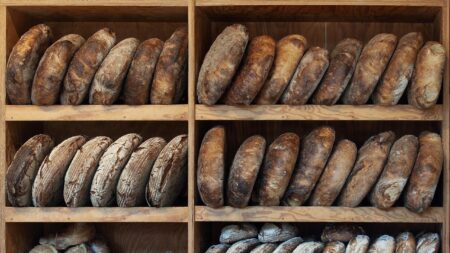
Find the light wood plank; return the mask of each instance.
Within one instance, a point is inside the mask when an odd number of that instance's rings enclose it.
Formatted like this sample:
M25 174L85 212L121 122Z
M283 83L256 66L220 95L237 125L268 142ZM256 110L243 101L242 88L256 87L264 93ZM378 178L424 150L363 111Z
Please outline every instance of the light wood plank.
M38 6L187 6L187 0L165 0L164 1L158 0L98 0L94 1L90 0L67 0L63 1L59 0L1 0L0 3L4 5L11 6L25 6L29 5Z
M313 1L309 0L279 0L275 1L271 0L197 0L196 3L197 6L241 6L264 5L312 5L318 6L337 5L372 6L445 6L445 0L397 0L393 1L389 0L338 0L340 1L332 0L317 0Z
M6 169L6 142L5 107L6 96L5 92L5 78L6 58L6 15L6 9L4 6L0 6L0 36L1 40L0 53L0 69L3 71L0 71L0 138L0 150L3 150L0 153L0 210L0 238L3 238L0 242L0 252L6 252L6 245L5 243L6 233L5 218L4 220L5 212L4 208L6 205L5 183L6 181L5 177Z

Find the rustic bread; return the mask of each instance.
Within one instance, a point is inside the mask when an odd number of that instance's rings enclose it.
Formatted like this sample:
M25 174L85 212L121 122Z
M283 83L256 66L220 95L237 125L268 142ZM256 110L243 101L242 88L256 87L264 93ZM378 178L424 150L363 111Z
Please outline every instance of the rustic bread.
M226 253L227 249L228 250L230 246L227 244L215 244L217 245L213 245L208 248L205 253Z
M251 251L251 253L272 253L278 245L271 243L265 243L258 246Z
M12 49L7 62L6 69L5 83L6 87L7 97L11 104L31 104L31 89L34 75L40 59L51 42L53 38L51 28L44 24L40 24L32 27L25 33L21 37Z
M94 175L102 155L112 142L111 138L103 136L99 136L92 139L85 143L77 152L71 162L64 179L64 198L65 202L68 207L80 207L88 205L89 201L89 192Z
M358 235L349 242L346 248L346 249L345 253L366 253L369 247L369 243L370 239L368 236L364 235Z
M256 226L250 223L242 223L240 224L235 224L226 226L222 228L219 240L221 244L229 244L242 240L252 238L256 238L258 234L258 230L257 230Z
M301 244L292 252L295 253L322 253L324 248L324 244L321 242L308 241Z
M303 239L300 237L294 237L279 244L277 248L272 252L275 253L292 253L292 252L299 244L303 242Z
M64 177L72 159L80 147L86 142L87 138L84 136L79 135L68 138L55 147L44 160L41 165L34 181L32 191L32 198L34 206L39 207L54 206L59 204L63 199Z
M84 243L83 243L75 246L73 246L69 248L64 252L66 253L91 253L90 249L88 245Z
M244 54L248 42L249 36L247 28L244 26L239 24L235 24L225 28L217 37L211 46L204 59L199 74L197 84L197 95L199 103L210 105L216 104L231 82L233 77L234 76Z
M370 247L368 251L368 253L394 253L395 251L395 239L392 237L388 235L383 235L379 237L375 240L375 241Z
M347 242L349 241L358 235L364 235L365 233L362 227L353 225L344 224L341 224L337 225L332 225L326 226L322 232L321 239L324 242L329 242L338 241Z
M415 253L416 251L416 242L415 238L413 234L409 232L403 232L396 237L396 246L395 253Z
M328 242L325 247L322 253L345 253L345 251L346 247L344 243L337 241L333 241L335 242Z
M440 244L440 239L439 234L435 233L427 233L418 237L417 241L416 252L419 253L437 253L439 252Z
M72 246L87 242L94 239L96 232L95 228L93 224L85 223L71 223L65 227L63 231L56 233L51 234L40 238L39 243L42 244L49 244L54 246L58 250L64 250Z
M263 243L272 243L285 241L295 237L298 235L298 230L296 226L289 223L265 223L261 228L259 232L258 237L259 241Z
M257 239L253 238L249 239L247 239L240 241L239 241L230 246L226 253L248 253L253 249L260 244L261 244Z
M114 203L117 183L122 170L132 153L142 141L142 137L139 135L134 133L130 133L119 138L110 145L103 154L100 159L98 167L93 178L90 190L90 196L91 202L94 207L101 207L110 206Z
M89 244L90 250L93 251L88 253L109 253L111 252L107 244L101 239L97 238L95 239L90 241Z
M75 54L68 68L64 81L64 88L62 92L60 100L61 104L77 105L82 103L88 94L91 83L97 70L102 62L116 42L116 36L109 28L103 28L95 33L90 37L86 41Z
M58 253L58 250L53 246L48 244L44 244L42 245L38 245L34 247L34 248L29 251L29 253Z

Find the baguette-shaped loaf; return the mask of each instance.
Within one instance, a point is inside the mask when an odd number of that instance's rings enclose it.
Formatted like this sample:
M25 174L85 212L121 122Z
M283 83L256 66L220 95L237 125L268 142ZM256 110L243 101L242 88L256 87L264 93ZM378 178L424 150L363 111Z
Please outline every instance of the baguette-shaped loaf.
M417 55L419 50L423 44L423 35L419 32L412 32L403 36L399 41L398 45L380 82L372 96L372 99L375 104L388 105L394 105L398 103L404 92L412 76Z
M270 243L265 243L258 246L251 251L251 253L271 253L276 249L277 245L278 244Z
M257 240L259 239L252 238L251 239L247 239L240 241L237 242L230 246L226 253L248 253L253 249L260 244L262 244Z
M301 244L292 252L295 253L322 253L324 248L324 244L321 242L309 241Z
M68 138L55 147L44 160L41 165L34 181L32 192L32 198L34 206L39 207L54 206L59 204L63 199L64 178L67 170L73 158L78 150L87 140L85 136L78 135Z
M322 232L321 239L324 242L329 242L338 241L347 242L349 241L358 235L364 235L365 233L362 227L353 225L341 224L343 225L334 225L326 226Z
M435 233L428 233L421 235L417 240L416 253L435 253L439 252L440 244L440 239L439 234Z
M61 97L61 104L77 105L82 103L88 94L92 80L100 65L116 42L116 36L109 28L103 28L95 33L90 37L86 41L75 54L68 68L64 81L64 88Z
M259 241L263 242L264 243L272 243L285 241L295 237L298 235L298 229L296 226L289 223L265 223L261 228L259 232L258 237Z
M228 250L230 246L227 244L215 244L217 245L213 245L208 248L205 253L226 253L227 249Z
M96 232L94 225L87 223L74 223L66 226L62 231L45 236L39 239L39 244L49 244L54 246L58 250L64 250L68 248L94 239Z
M224 188L225 166L225 157L226 139L225 128L222 126L216 126L208 131L205 135L201 144L198 157L197 182L199 193L202 200L206 205L215 208L220 207L224 205Z
M335 132L333 128L326 126L319 127L310 132L302 141L300 155L300 161L295 171L292 179L284 197L284 204L291 206L299 206L305 203L309 197L325 166L328 158L332 150L335 138Z
M28 252L30 253L58 253L58 250L53 246L48 244L44 244L42 245L38 245L33 248Z
M396 248L395 253L415 253L416 251L416 242L415 238L413 234L409 232L403 232L396 237Z
M333 242L328 242L325 247L322 253L345 253L345 244L339 241L335 241Z
M9 56L6 68L6 74L5 78L7 95L8 99L11 104L31 104L31 89L34 75L40 59L50 44L53 38L51 28L44 24L40 24L32 27L25 33L20 38L13 48Z
M405 135L396 141L393 145L390 151L386 166L385 166L381 175L371 193L371 204L379 208L391 208L400 196L410 175L417 156L418 146L418 140L416 136L410 135Z
M375 241L370 247L368 251L368 253L394 253L395 251L395 239L392 237L388 235L383 235L379 237L375 240Z
M116 199L119 207L130 207L139 206L145 203L145 190L152 167L159 154L166 144L166 141L160 137L154 137L145 141L132 153L119 178L116 191Z
M415 164L410 177L405 197L405 206L411 210L418 213L422 212L430 206L433 199L442 169L444 156L441 138L439 134L428 132L422 132L419 137L419 149Z
M355 164L340 195L338 202L338 206L354 207L358 206L368 193L377 180L383 169L389 153L390 148L395 139L395 134L391 131L387 131L371 137L363 145L358 152L358 156Z
M139 135L134 133L130 133L119 138L108 147L100 159L98 167L93 178L90 190L90 196L91 202L94 207L101 207L110 206L114 203L117 183L122 170L132 153L142 141L142 137Z
M6 172L6 190L9 203L13 206L23 207L32 205L32 185L41 164L44 159L50 152L54 146L54 142L50 136L41 134L32 137L23 144L15 154L13 159Z
M77 151L66 173L64 183L64 198L65 202L68 207L79 207L86 206L89 202L89 192L94 175L102 155L112 142L111 138L103 136L98 136L88 141Z
M226 226L222 228L219 240L222 244L229 244L242 240L252 238L256 238L258 234L258 231L255 225L248 223L244 223L240 224L235 224Z
M397 44L397 39L396 35L383 33L375 36L368 42L362 51L355 69L351 84L347 88L344 94L343 99L344 104L348 104L357 105L366 104L370 97L385 69Z
M369 247L369 243L370 239L368 236L364 235L358 235L349 242L346 248L346 249L345 253L366 253Z
M279 244L277 248L272 252L275 253L292 253L295 248L301 243L303 242L303 239L300 237L294 237Z
M229 85L238 68L245 51L249 38L248 29L244 26L239 24L235 24L225 28L217 37L211 46L204 59L199 73L197 85L197 93L198 101L203 104L212 105L218 101Z
M163 148L153 166L148 183L146 197L147 203L152 206L161 207L171 206L187 183L187 163L188 141L188 136L183 134L175 137Z

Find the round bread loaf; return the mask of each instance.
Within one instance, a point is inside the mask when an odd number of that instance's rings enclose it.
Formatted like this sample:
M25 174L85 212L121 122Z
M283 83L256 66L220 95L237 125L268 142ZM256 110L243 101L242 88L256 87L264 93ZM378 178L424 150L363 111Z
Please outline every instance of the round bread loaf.
M332 225L326 226L322 232L321 239L324 242L330 242L337 241L348 242L352 239L358 235L364 235L365 233L362 227L353 225L343 224L340 224L336 225Z
M296 226L289 223L265 223L261 228L259 232L258 237L259 241L263 243L272 243L285 241L295 237L298 235L298 230Z
M230 246L226 244L215 244L217 245L213 245L208 248L205 253L226 253Z
M346 249L345 253L360 253L367 252L369 245L370 238L368 236L364 235L359 235L350 240L350 241L347 246Z
M102 240L98 238L95 239L90 241L89 244L90 250L94 252L91 253L109 253L111 252L107 244Z
M415 253L416 251L416 242L415 238L413 234L409 232L403 232L396 237L396 246L395 253Z
M275 253L292 253L292 252L299 244L303 242L303 239L300 237L294 237L279 244L279 246L272 252Z
M278 245L271 243L265 243L258 246L251 251L251 253L272 253Z
M416 251L418 253L437 253L439 252L440 244L440 239L439 234L435 233L427 233L418 237Z
M331 242L327 243L322 253L345 253L345 250L346 248L344 243L337 241L333 241L335 242Z
M240 224L235 224L226 226L222 228L219 240L222 244L229 244L242 240L252 238L256 238L258 234L258 230L257 230L256 226L250 223L242 223Z
M58 250L53 246L48 244L44 244L42 245L38 245L34 247L34 248L29 251L29 253L58 253Z
M251 239L247 239L240 241L237 242L230 246L226 253L248 253L253 249L260 244L262 244L257 240L259 239L252 238Z
M324 248L324 244L321 242L308 241L301 244L292 252L295 253L322 253Z
M370 247L368 251L368 253L394 253L395 251L395 239L392 237L388 235L383 235L379 237L375 240L375 241Z

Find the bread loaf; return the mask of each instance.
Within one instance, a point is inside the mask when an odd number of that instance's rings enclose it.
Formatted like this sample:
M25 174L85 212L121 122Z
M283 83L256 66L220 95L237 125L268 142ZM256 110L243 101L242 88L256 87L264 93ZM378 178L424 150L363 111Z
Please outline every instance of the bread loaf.
M441 138L438 134L424 131L419 135L419 150L409 181L405 197L405 206L412 211L419 213L422 212L430 206L433 199L442 169L444 156Z
M329 242L338 241L347 242L349 241L358 235L364 235L365 233L361 226L357 226L344 224L340 224L338 225L334 225L326 226L322 232L321 239L324 242Z
M304 138L301 145L300 160L299 164L295 172L284 198L284 204L291 206L299 206L306 202L309 197L325 166L332 149L335 138L335 132L333 128L325 126L315 129Z
M253 249L260 244L261 244L257 239L253 238L249 239L247 239L240 241L239 241L230 246L226 253L248 253Z
M266 141L262 136L254 135L244 141L239 148L234 158L230 171L228 180L227 199L228 204L232 206L241 208L247 206L264 156Z
M283 37L276 45L276 52L274 62L267 79L257 97L255 100L256 104L276 104L292 77L307 47L307 41L305 37L297 34L294 34Z
M54 146L54 142L50 136L41 134L32 137L23 144L15 154L13 159L6 172L6 191L9 203L13 206L21 207L30 206L32 205L32 185L41 164L44 159L50 152Z
M258 246L251 251L251 253L272 253L278 245L271 243L265 243Z
M229 244L242 240L252 238L256 238L258 234L258 232L256 226L252 224L248 223L241 223L243 224L239 224L229 225L222 228L219 240L222 244Z
M163 138L157 137L148 139L144 142L132 153L130 158L119 177L116 190L116 200L119 207L130 207L139 206L145 203L145 190L150 174L153 165L159 154L166 144L166 142Z
M230 105L249 105L257 95L264 83L271 68L275 54L275 48L276 42L272 37L265 35L253 38L250 42L241 67L238 72L234 80L225 97L224 102Z
M379 208L391 208L400 196L410 175L412 169L417 156L418 146L418 140L416 136L410 135L405 135L396 141L393 145L390 151L386 166L385 166L381 175L371 193L371 204Z
M318 47L313 47L308 50L301 60L288 86L282 95L281 100L283 104L296 105L301 105L306 104L309 99L319 84L329 64L328 55L328 50Z
M89 253L91 252L88 245L84 243L74 246L71 247L66 250L65 253Z
M59 204L63 199L64 178L70 163L78 150L86 141L86 137L81 135L68 138L55 147L44 160L41 165L34 181L32 191L32 198L34 206L39 207L55 206Z
M187 85L187 75L188 53L188 31L187 27L181 27L176 29L169 39L165 42L157 63L151 88L150 100L152 104L171 104L178 103L182 96Z
M63 231L45 236L39 239L39 244L49 244L54 246L58 250L64 250L72 246L80 244L92 240L95 236L95 229L94 225L87 223L73 223L66 226Z
M89 192L93 178L101 157L113 140L108 137L100 136L92 139L85 143L76 153L66 173L64 181L64 198L65 202L68 207L80 207L88 205L89 201Z
M124 85L124 89L123 93L124 97L124 103L132 105L142 105L148 103L149 101L150 88L156 65L164 44L159 38L153 38L144 41L138 46L132 60Z
M423 46L423 38L421 32L412 32L403 36L399 41L398 45L380 82L372 96L372 99L375 104L388 105L394 105L398 103L404 92L411 78L418 51Z
M90 190L90 196L91 202L94 207L101 207L110 206L114 203L117 183L122 170L132 153L142 141L142 137L134 133L127 134L119 138L109 146L101 157L96 171L93 178Z
M58 253L58 250L53 246L48 244L44 244L42 245L38 245L31 249L29 253Z
M368 236L364 235L358 235L349 242L346 248L346 249L345 253L366 253L369 247L369 243L370 239Z
M88 94L91 83L97 70L110 50L114 45L116 41L116 36L109 28L103 28L95 33L90 37L86 41L75 54L68 68L64 81L64 88L61 95L61 104L77 105L82 103Z
M213 245L208 248L205 253L226 253L226 252L229 248L230 246L226 244L215 244L217 245Z
M363 145L358 152L357 160L341 193L338 202L338 206L354 207L358 206L370 190L375 183L383 169L389 153L390 148L395 139L395 134L391 131L387 131L371 137Z
M430 41L429 40L419 52L417 58L411 84L408 95L408 103L418 108L423 109L428 108L436 104L438 98L441 90L443 77L445 69L446 57L446 52L444 46L438 42Z
M51 42L53 38L51 28L44 24L40 24L32 27L25 33L21 37L12 49L11 53L10 53L6 67L6 74L5 78L7 97L11 104L31 104L31 89L34 75L40 59Z
M338 43L331 53L330 62L329 66L320 85L317 89L312 100L313 104L333 105L338 101L348 84L352 76L362 48L362 42L352 38L346 38Z
M436 233L427 233L420 236L419 237L417 241L417 245L416 250L417 253L435 253L439 252L440 242L439 235Z
M395 253L415 253L416 251L416 241L413 234L409 232L405 232L400 234L396 237L396 246Z
M294 237L279 244L279 246L272 252L275 253L292 253L292 252L299 244L303 242L303 239L300 237Z
M370 97L385 69L397 44L397 39L396 35L383 33L375 36L369 41L363 49L355 69L351 84L347 88L344 94L343 99L344 104L348 104L357 105L366 104Z
M102 240L97 238L89 242L89 246L92 253L109 253L111 252L109 248L105 242Z
M331 242L327 243L322 253L345 253L345 248L346 248L344 243L337 241L333 241L335 242Z
M171 206L187 183L187 163L188 141L188 136L183 134L175 137L163 148L153 166L148 183L146 197L147 203L152 206L161 207Z
M339 141L330 157L317 185L310 199L310 205L315 206L331 206L336 199L345 183L345 182L353 167L357 153L357 147L352 141L345 139L340 141Z
M215 208L220 207L224 205L224 187L225 165L225 152L226 138L224 126L218 126L209 130L205 135L201 144L198 157L197 182L199 193L202 200L206 205Z
M310 241L309 242L305 242L299 245L293 252L294 253L322 253L324 248L324 244L322 242L318 242Z
M216 39L211 46L204 59L199 74L197 84L197 95L199 103L210 105L214 104L218 101L229 85L239 65L248 43L249 35L246 27L239 24L235 24L225 28L222 33L218 35Z
M383 235L378 238L375 241L370 247L368 251L368 253L394 253L395 251L395 239L392 237L388 235Z
M272 243L285 241L295 237L298 235L298 230L296 226L288 223L277 223L279 224L271 223L265 223L261 228L258 235L258 239L263 243Z

